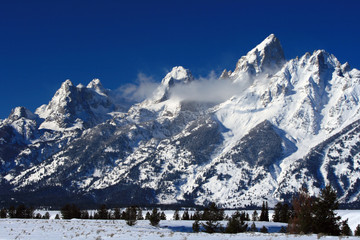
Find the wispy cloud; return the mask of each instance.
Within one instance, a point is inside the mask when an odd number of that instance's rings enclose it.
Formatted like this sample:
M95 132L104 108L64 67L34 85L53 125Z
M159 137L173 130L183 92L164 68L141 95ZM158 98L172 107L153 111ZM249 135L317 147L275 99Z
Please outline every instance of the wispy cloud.
M233 96L241 93L250 86L251 81L244 77L241 81L237 81L235 82L229 79L219 79L219 78L215 71L211 71L206 77L200 77L188 84L180 84L173 86L170 90L170 98L180 101L189 101L204 102L219 103L227 100ZM139 73L135 82L124 85L118 88L117 93L117 99L120 101L124 101L130 103L139 102L152 97L156 88L160 86L160 81L155 81L154 78L143 73Z
M151 97L155 89L159 86L159 82L156 82L153 78L153 77L145 75L144 73L139 73L135 82L136 83L130 83L122 86L118 88L118 92L121 96L121 97L130 102L139 102L149 97Z
M172 88L170 98L176 98L180 100L196 101L201 102L210 102L219 103L225 101L235 95L240 93L249 86L249 81L243 81L234 83L229 79L219 79L215 72L211 71L207 77L201 77L197 79L189 84L185 85L178 85Z

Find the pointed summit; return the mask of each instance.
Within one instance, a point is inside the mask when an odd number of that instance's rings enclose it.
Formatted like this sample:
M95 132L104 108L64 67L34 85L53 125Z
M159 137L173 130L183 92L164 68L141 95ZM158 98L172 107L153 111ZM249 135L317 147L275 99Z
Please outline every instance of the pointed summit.
M219 78L220 79L229 79L230 77L231 71L227 71L225 68Z
M183 68L185 67L180 66L176 66L165 76L161 83L162 85L166 85L170 87L178 83L182 83L186 84L190 82L194 79L190 71L190 70Z
M74 86L70 79L68 79L61 84L61 89L65 89L63 90L70 88L68 87L73 87Z
M106 95L106 90L102 85L99 79L93 79L87 86L87 88L93 89L95 91L99 94L102 95Z
M45 121L40 125L40 129L49 129L59 131L66 129L79 129L91 127L108 118L107 113L114 109L115 107L107 95L107 90L104 89L99 79L94 79L88 84L86 88L81 84L75 87L70 80L66 80L56 92L54 96L48 104L42 106L36 110L36 114L41 118Z
M193 81L194 79L193 75L191 74L190 70L184 68L184 67L180 66L176 66L164 77L162 81L160 86L155 91L154 96L153 98L155 102L161 102L167 100L169 97L169 93L170 89L176 85L181 84L187 84Z
M236 66L234 73L234 75L241 75L245 73L250 76L255 76L261 73L269 73L271 74L279 69L285 63L285 59L283 50L279 40L274 34L269 35L269 36L253 49L247 53L247 55L240 58Z
M13 121L17 120L21 118L31 119L35 119L36 117L31 111L24 107L15 107L11 112L8 118L9 119Z

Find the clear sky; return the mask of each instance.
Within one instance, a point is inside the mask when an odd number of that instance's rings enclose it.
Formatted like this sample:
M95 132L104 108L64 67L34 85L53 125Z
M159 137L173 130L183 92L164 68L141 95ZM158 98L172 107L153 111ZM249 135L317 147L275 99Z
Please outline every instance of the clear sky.
M208 1L198 0L187 1L167 0L133 0L129 1L113 0L42 0L0 0L0 119L6 118L15 106L24 106L33 111L39 106L48 102L64 80L69 79L75 84L81 83L86 84L94 78L99 78L106 88L115 89L127 83L136 83L139 72L159 82L172 67L180 65L191 70L196 77L208 75L213 69L219 75L224 68L233 70L238 59L272 33L281 40L287 60L318 49L324 49L333 54L343 63L347 61L352 67L360 69L360 0L354 0L301 0L273 1L227 0Z

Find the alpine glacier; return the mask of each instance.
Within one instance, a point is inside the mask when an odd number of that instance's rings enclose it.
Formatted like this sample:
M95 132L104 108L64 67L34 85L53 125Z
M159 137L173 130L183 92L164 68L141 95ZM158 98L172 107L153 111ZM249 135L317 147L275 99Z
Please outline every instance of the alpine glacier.
M348 63L341 64L333 55L323 50L318 50L287 61L279 40L272 34L239 60L233 72L225 70L217 80L202 80L194 78L190 71L180 66L174 68L165 77L154 92L153 96L129 107L127 103L118 101L115 92L104 88L97 78L86 85L74 86L70 80L65 81L49 103L40 107L33 113L23 107L15 108L8 117L0 122L0 188L2 205L14 202L24 202L28 204L58 206L66 202L72 202L90 205L105 203L109 205L154 204L195 205L213 201L224 207L233 208L260 205L266 199L271 207L279 201L289 201L294 193L305 186L311 194L316 194L327 184L331 184L337 191L341 203L349 206L358 204L360 200L360 105L360 70L351 69Z

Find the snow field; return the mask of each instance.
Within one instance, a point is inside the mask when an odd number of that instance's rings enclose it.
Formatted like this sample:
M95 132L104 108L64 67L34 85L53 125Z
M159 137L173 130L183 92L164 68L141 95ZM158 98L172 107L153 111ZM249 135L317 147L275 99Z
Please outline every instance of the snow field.
M292 235L276 233L265 234L259 233L222 234L192 233L192 225L193 221L179 221L167 220L161 221L159 227L152 227L147 220L138 221L136 225L131 227L127 225L124 220L56 220L52 219L48 220L26 219L0 219L0 239L22 239L31 240L50 239L54 240L61 239L73 239L77 240L88 239L102 240L109 239L145 239L149 240L154 239L191 240L203 239L212 240L225 240L229 239L242 240L248 239L261 240L272 240L293 239L304 240L317 239L317 235ZM257 222L258 228L264 225L270 229L278 227L283 224L268 222ZM323 237L326 239L339 239L339 237Z

